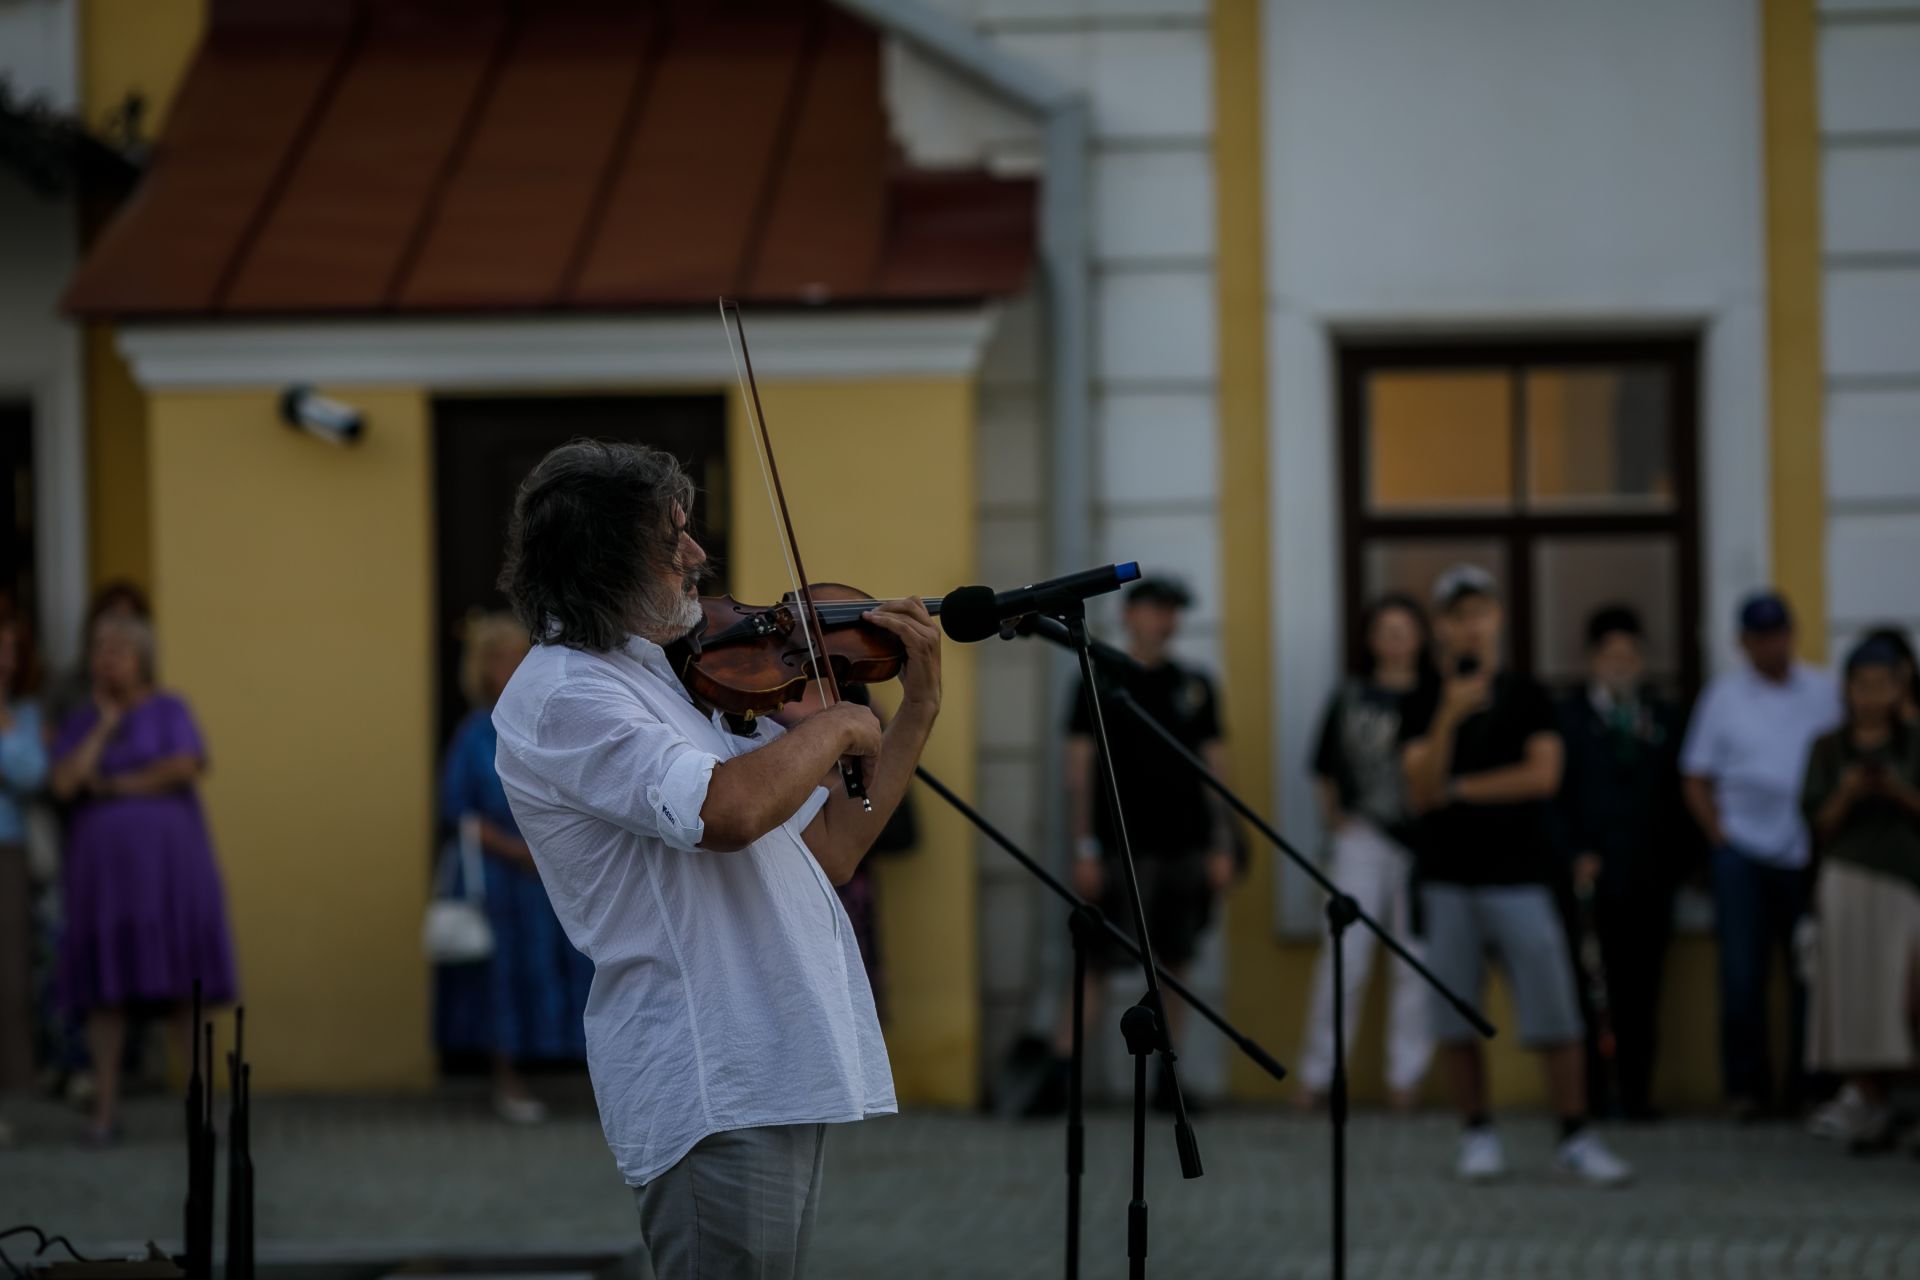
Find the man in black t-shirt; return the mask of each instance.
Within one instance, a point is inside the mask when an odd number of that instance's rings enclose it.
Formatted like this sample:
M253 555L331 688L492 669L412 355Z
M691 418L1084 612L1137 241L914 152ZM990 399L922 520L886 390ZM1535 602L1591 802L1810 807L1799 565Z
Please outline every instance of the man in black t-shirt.
M1159 737L1111 699L1108 682L1119 677L1102 674L1102 710L1152 945L1159 963L1184 978L1219 895L1234 877L1233 829L1226 809ZM1191 596L1173 580L1149 578L1134 584L1126 593L1123 614L1130 654L1145 670L1125 677L1125 687L1142 709L1221 775L1226 765L1217 698L1207 677L1172 660L1169 647ZM1126 934L1134 933L1134 914L1117 859L1120 852L1097 768L1092 717L1082 684L1076 684L1069 720L1066 768L1075 856L1074 887ZM1103 945L1093 949L1085 999L1089 1026L1098 1022L1104 974L1139 963L1119 947ZM1063 1058L1071 1044L1071 1003L1064 1003L1055 1036L1055 1053ZM1045 1115L1065 1099L1051 1081L1026 1110ZM1178 1044L1186 1007L1169 991L1166 1004L1170 1033ZM1165 1108L1172 1103L1163 1080L1155 1104Z
M1503 612L1493 578L1475 565L1458 565L1440 576L1433 595L1444 683L1408 707L1401 721L1409 801L1419 819L1415 840L1429 966L1442 981L1470 1002L1482 999L1487 955L1497 957L1512 991L1522 1043L1540 1052L1562 1135L1554 1161L1557 1171L1593 1185L1620 1185L1632 1174L1588 1126L1581 1016L1565 936L1551 889L1557 855L1549 805L1561 785L1562 749L1552 703L1537 682L1499 667ZM1434 999L1434 1029L1454 1100L1466 1120L1456 1171L1469 1181L1489 1181L1506 1174L1505 1153L1490 1120L1484 1059L1477 1034L1448 1004Z

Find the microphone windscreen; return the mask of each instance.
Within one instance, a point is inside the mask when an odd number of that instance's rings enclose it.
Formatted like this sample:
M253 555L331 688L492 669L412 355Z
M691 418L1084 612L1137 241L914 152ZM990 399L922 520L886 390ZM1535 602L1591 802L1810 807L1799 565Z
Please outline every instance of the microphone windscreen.
M998 634L1001 620L997 615L995 592L988 586L965 586L952 591L942 599L939 614L940 624L949 638L961 643L972 643L988 639Z

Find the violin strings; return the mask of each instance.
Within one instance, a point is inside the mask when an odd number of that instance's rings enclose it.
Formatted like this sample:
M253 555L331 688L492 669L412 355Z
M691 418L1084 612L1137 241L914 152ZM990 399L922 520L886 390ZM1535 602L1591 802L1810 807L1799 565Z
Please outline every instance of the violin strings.
M734 327L728 318L726 301L721 299L718 305L743 407L753 429L755 451L770 505L779 512L766 447L765 428L755 409L755 398L749 391L739 351L734 340ZM837 693L828 673L823 669L824 657L814 642L807 604L808 597L800 582L792 551L784 534L777 530L783 557L795 594L804 642L822 688L824 706L827 693Z

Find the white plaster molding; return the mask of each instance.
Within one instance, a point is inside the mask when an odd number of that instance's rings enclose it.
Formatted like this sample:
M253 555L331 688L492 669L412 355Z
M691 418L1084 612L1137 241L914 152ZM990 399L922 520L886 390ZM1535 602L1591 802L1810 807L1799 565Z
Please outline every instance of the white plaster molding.
M417 384L435 390L496 390L596 386L714 385L733 381L729 350L717 313L671 317L528 317L475 319L130 323L120 329L119 345L140 385L146 389L280 387L297 382L343 385ZM972 376L979 366L998 313L992 305L934 310L750 314L748 327L756 373L766 379L807 380Z

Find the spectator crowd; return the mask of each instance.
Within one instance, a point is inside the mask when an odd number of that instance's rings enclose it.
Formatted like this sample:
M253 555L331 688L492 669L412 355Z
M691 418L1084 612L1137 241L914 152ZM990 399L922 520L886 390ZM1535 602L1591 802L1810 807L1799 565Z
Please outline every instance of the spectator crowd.
M1795 660L1793 614L1777 593L1754 594L1737 611L1741 664L1709 683L1689 712L1648 678L1646 634L1633 609L1609 605L1586 620L1586 678L1559 698L1505 662L1507 616L1492 576L1465 564L1441 574L1428 600L1387 594L1364 612L1358 663L1329 699L1312 761L1334 880L1464 998L1479 1002L1491 963L1512 991L1518 1041L1537 1054L1560 1132L1553 1159L1564 1174L1606 1186L1632 1177L1592 1122L1658 1120L1659 1011L1678 895L1690 884L1711 891L1719 953L1719 1067L1728 1109L1736 1120L1805 1115L1810 1131L1865 1154L1902 1145L1899 1096L1920 1060L1920 679L1907 635L1889 626L1860 638L1835 677ZM87 1142L116 1142L124 1080L155 1066L145 1027L167 1027L173 1052L187 1051L187 1003L197 981L210 1005L233 1001L240 989L218 862L197 789L211 756L187 701L155 684L156 633L144 594L115 583L93 601L80 667L44 678L26 618L0 602L0 1095L36 1084L65 1092L88 1109ZM528 649L527 634L505 614L470 619L461 684L469 705L444 754L435 892L472 902L486 926L482 949L436 969L433 1036L446 1061L483 1065L502 1120L537 1124L546 1112L524 1075L528 1063L578 1062L591 969L562 933L495 774L492 706ZM1348 1008L1378 971L1389 981L1385 1074L1393 1107L1416 1106L1433 1060L1463 1125L1456 1172L1472 1181L1500 1177L1509 1160L1491 1111L1479 1037L1405 965L1379 955L1367 930L1344 932ZM1163 959L1180 972L1246 854L1233 824L1196 781L1130 820L1149 920ZM1178 582L1138 583L1124 606L1134 697L1218 772L1226 759L1213 684L1169 655L1188 595ZM1069 754L1078 887L1123 921L1109 815L1095 793L1088 708L1076 693ZM1333 1078L1333 966L1321 956L1296 1069L1303 1107L1321 1104ZM1106 716L1127 795L1157 769L1158 743L1117 712ZM842 889L876 993L882 991L874 883L866 877ZM1053 1111L1064 1101L1064 1063L1053 1063L1029 1111ZM1787 1027L1769 1026L1776 969L1785 974ZM885 847L911 848L913 813L904 809ZM1125 960L1106 948L1092 958L1095 975ZM1064 1017L1050 1048L1064 1055L1072 1030Z
M1656 1121L1659 1008L1677 895L1690 883L1710 889L1719 949L1720 1077L1731 1117L1806 1116L1810 1132L1868 1154L1901 1144L1896 1092L1920 1067L1920 688L1911 643L1898 627L1873 630L1847 653L1841 681L1795 660L1793 614L1778 593L1755 593L1737 611L1742 664L1708 684L1689 714L1648 680L1645 633L1634 610L1609 605L1586 622L1587 678L1555 702L1539 683L1503 665L1505 619L1494 579L1463 564L1440 576L1428 611L1403 594L1377 600L1364 617L1362 661L1329 701L1313 765L1331 845L1329 875L1463 997L1479 1002L1489 961L1502 970L1513 997L1519 1042L1539 1055L1562 1136L1554 1158L1562 1172L1597 1185L1624 1183L1633 1173L1592 1131L1592 1118ZM1411 1106L1432 1055L1440 1057L1447 1094L1464 1121L1456 1171L1469 1181L1501 1177L1508 1160L1491 1115L1478 1036L1405 966L1392 962L1385 1069L1393 1105ZM1332 1077L1332 964L1322 955L1299 1061L1302 1106L1319 1104ZM1370 935L1348 930L1344 968L1349 1007L1356 1007L1374 965ZM1776 963L1788 990L1785 1062L1774 1061L1769 1013Z

